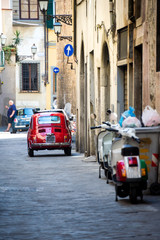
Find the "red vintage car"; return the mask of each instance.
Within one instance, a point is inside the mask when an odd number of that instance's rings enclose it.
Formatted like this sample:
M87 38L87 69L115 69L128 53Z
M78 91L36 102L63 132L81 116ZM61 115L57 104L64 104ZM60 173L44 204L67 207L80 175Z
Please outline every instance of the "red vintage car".
M64 150L64 153L69 156L71 155L71 141L72 143L71 135L70 122L66 114L62 111L57 112L51 111L45 111L43 112L39 112L35 114L31 117L30 125L27 136L28 150L28 155L31 157L35 156L34 155L34 150L38 151L39 150L45 150L45 149L49 150L60 149Z

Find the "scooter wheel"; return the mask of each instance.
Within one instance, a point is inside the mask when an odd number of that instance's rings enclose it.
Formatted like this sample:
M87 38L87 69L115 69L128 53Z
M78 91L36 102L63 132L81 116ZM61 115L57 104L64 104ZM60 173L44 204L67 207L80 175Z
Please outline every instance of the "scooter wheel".
M152 183L150 187L150 191L152 195L160 195L160 184L158 183Z
M122 187L121 186L117 186L117 194L120 198L124 198L128 196L128 191Z

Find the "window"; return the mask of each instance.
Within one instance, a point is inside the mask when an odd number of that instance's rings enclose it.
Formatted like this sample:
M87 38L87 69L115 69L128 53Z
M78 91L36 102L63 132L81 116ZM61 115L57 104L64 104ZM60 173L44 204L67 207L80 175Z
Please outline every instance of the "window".
M24 110L24 114L27 115L33 115L33 109L31 108L27 108L25 109Z
M39 117L38 122L40 124L47 124L56 123L60 123L61 121L59 116L42 116L44 117Z
M125 29L120 30L118 34L119 38L119 43L118 47L119 45L118 54L119 52L118 60L126 59L127 57L127 28L123 28Z
M24 109L20 109L19 111L18 109L18 114L16 115L20 116L23 116L24 115L23 110Z
M30 92L35 92L39 91L39 64L37 63L22 63L21 66L21 91Z
M39 11L38 0L20 0L20 19L38 19L39 17Z

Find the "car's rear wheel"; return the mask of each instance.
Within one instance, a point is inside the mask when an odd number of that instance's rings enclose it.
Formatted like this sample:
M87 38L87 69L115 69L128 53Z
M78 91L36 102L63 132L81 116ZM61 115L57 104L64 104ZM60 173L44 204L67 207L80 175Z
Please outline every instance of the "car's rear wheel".
M71 147L66 148L64 149L64 153L68 156L71 156Z
M33 157L34 156L34 152L33 149L32 149L28 147L28 153L29 157Z

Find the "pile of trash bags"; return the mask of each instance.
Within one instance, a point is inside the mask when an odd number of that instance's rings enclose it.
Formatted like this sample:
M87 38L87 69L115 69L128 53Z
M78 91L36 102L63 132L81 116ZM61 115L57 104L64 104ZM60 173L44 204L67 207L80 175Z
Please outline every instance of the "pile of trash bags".
M160 116L158 112L154 109L148 105L148 107L147 105L143 111L142 116L142 125L139 119L137 119L134 112L136 110L132 107L129 107L129 110L126 111L122 113L121 117L119 121L120 126L125 128L126 127L134 128L143 126L145 127L149 127L156 126L160 125Z

